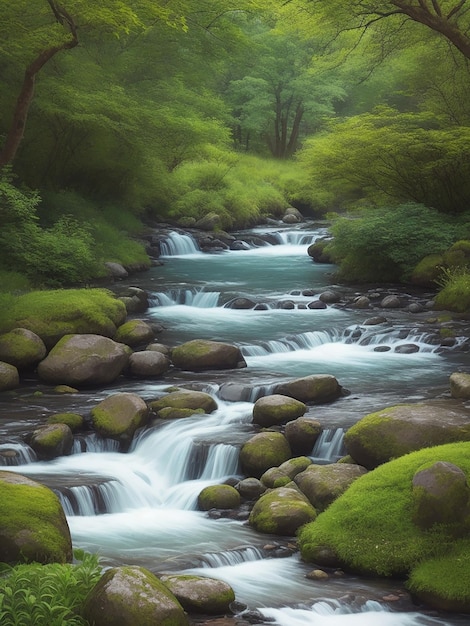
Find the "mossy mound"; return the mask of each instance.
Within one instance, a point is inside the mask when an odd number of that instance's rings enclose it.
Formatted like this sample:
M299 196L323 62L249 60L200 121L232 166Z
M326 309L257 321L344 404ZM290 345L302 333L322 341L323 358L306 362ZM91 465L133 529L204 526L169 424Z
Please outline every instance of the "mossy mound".
M240 494L235 488L229 485L222 484L209 486L203 489L198 496L198 508L203 511L207 511L214 508L219 509L236 509L240 504Z
M45 563L60 562L58 563L72 562L72 548L70 532L64 513L58 498L49 488L16 473L0 471L0 561L14 563L23 561Z
M6 332L19 327L33 331L42 339L48 348L52 347L62 336L69 334L95 334L113 337L118 326L122 324L126 318L126 310L124 304L117 299L110 291L103 289L72 289L66 290L34 291L15 298L8 310L2 312L0 331Z
M460 556L468 561L470 542L468 535L470 528L469 520L465 539L455 538L453 525L440 524L429 530L422 530L413 522L413 478L417 472L441 461L455 464L470 478L470 442L465 442L428 448L409 454L381 466L358 479L325 511L319 515L315 523L306 525L299 533L299 546L304 560L319 563L318 557L322 554L336 555L338 563L351 570L365 574L389 576L404 576L426 563L435 559L445 559L451 554ZM462 569L462 579L454 590L451 576L447 581L436 568L430 567L429 572L434 572L422 576L420 584L423 591L439 586L445 589L448 598L470 601L470 568Z

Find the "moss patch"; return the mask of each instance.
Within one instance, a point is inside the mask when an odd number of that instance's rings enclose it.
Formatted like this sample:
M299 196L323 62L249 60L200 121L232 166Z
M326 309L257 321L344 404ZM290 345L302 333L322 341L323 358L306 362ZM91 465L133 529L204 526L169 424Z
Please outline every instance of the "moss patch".
M442 525L429 531L421 531L413 522L412 480L416 472L438 461L449 461L463 470L468 478L470 474L470 442L427 448L407 455L383 465L356 480L326 511L319 515L315 523L307 525L300 533L300 547L303 558L308 561L312 560L320 547L326 546L336 553L343 564L354 571L376 575L406 575L416 564L430 559L444 556L455 549L460 542L454 538L452 528Z

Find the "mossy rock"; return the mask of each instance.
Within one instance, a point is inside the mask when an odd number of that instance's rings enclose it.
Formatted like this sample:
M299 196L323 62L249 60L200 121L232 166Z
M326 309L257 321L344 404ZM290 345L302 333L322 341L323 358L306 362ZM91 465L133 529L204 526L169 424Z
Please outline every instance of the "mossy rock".
M102 436L117 439L129 441L131 440L136 430L147 423L149 414L149 410L144 400L137 395L132 393L118 393L107 397L95 407L91 411L91 416L94 429Z
M323 429L319 421L304 417L300 417L287 423L285 427L284 433L294 454L311 454L314 446Z
M333 262L331 255L328 248L332 240L326 239L324 240L319 240L309 246L307 250L307 254L317 263L321 263L332 264Z
M275 386L275 393L292 397L301 402L308 403L317 404L330 402L338 398L341 394L341 387L334 376L326 374L318 374L292 380Z
M240 494L234 487L224 484L207 486L199 493L198 500L198 508L203 511L207 511L211 509L234 509L239 507L240 503Z
M40 337L28 329L16 328L9 332L0 336L0 360L15 366L18 370L30 368L36 365L46 356L47 352L46 346Z
M294 536L299 528L305 524L312 521L316 518L316 512L314 508L308 501L305 496L295 489L285 487L281 487L269 491L260 497L260 498L255 504L250 514L249 523L257 531L262 533L286 536Z
M258 478L268 469L272 467L277 467L287 460L291 457L291 451L288 443L286 439L281 433L266 431L255 435L242 446L240 453L240 462L245 474Z
M312 463L310 458L304 456L292 458L286 461L279 466L268 469L261 477L261 481L265 486L269 488L283 486L292 480L295 476L308 468Z
M217 409L218 405L212 396L204 392L185 390L178 390L170 393L157 400L149 402L149 408L160 416L160 411L170 407L176 409L190 409L194 411L200 409L207 413L211 413Z
M282 424L295 419L304 415L307 409L305 404L291 397L278 394L262 397L255 402L253 409L253 423L263 427L268 427Z
M456 372L451 375L449 380L450 382L450 389L452 397L458 399L463 399L467 400L470 399L470 374L466 373Z
M344 441L347 452L358 463L369 470L392 459L422 448L458 441L470 441L470 412L463 407L453 405L449 403L439 403L435 402L392 406L364 417L346 432Z
M333 463L326 465L319 465L313 464L295 476L294 481L298 487L317 511L323 511L336 499L348 489L352 483L368 471L359 465Z
M83 429L84 425L84 420L82 416L78 414L74 413L59 413L52 415L47 418L47 424L64 424L68 426L73 433L77 432Z
M122 372L128 364L129 355L127 346L100 335L87 334L85 335L68 335L64 337L57 343L44 360L39 363L38 374L43 381L53 384L66 384L74 387L87 386L96 386L113 382Z
M299 533L299 545L303 560L320 564L318 559L319 553L335 554L343 566L357 573L386 576L405 576L419 564L451 553L470 554L470 525L464 538L455 537L455 523L437 525L430 532L417 526L414 521L414 500L412 484L416 473L441 461L454 464L464 472L468 480L470 476L470 442L463 442L422 449L384 464L359 478L311 524L306 525ZM470 567L465 572L466 598L470 601ZM449 594L453 594L451 581L446 583L439 574L435 583L447 587Z
M240 349L236 346L227 343L204 340L192 340L174 348L171 357L173 364L180 369L192 371L233 369L247 366Z
M2 317L2 325L1 330L8 331L17 328L25 328L38 335L49 349L63 336L73 334L93 334L111 337L115 334L117 327L123 323L127 314L124 304L118 300L112 292L104 289L62 289L58 290L36 291L19 296L14 303Z
M435 287L437 279L441 276L444 263L443 255L439 254L430 254L423 258L414 268L409 281L413 284L425 287L431 286Z
M57 496L48 488L28 478L15 473L0 471L0 561L9 563L26 562L52 563L57 562L61 563L72 562L72 543L69 529L63 509Z
M192 575L164 575L159 578L177 599L185 610L191 613L211 615L219 615L231 612L230 605L235 599L235 594L231 586L226 582L212 578Z
M16 389L19 385L19 375L18 371L16 367L8 363L0 362L0 392L5 391Z
M194 416L195 415L207 415L203 409L189 409L183 408L165 407L160 409L157 414L159 419L169 420L182 419Z
M110 569L105 573L88 595L84 609L84 617L95 626L156 626L188 626L189 622L182 606L164 583L149 571L141 567L124 566Z
M150 325L142 320L133 319L123 324L118 328L114 338L118 342L133 347L144 345L154 339L155 335Z
M70 427L64 423L57 423L40 427L33 432L30 443L31 447L35 452L39 459L49 460L61 456L70 454L73 444L73 436Z

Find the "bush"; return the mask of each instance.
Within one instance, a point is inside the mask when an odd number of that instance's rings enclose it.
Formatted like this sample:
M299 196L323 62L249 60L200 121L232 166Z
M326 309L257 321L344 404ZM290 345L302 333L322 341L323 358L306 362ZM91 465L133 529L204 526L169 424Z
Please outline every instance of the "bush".
M417 263L428 254L444 252L458 236L459 224L433 209L420 205L411 203L395 207L370 210L364 213L358 218L339 218L333 225L331 230L334 238L328 249L333 259L339 266L339 277L349 281L370 282L407 281Z
M82 616L83 605L88 594L102 576L97 556L76 551L75 556L80 562L74 565L51 564L47 565L31 564L12 567L2 564L0 572L0 623L4 626L13 626L30 624L36 626L76 626L89 624Z
M461 267L454 269L444 269L439 283L442 288L435 298L435 305L437 309L447 309L461 313L470 312L470 268L466 267Z

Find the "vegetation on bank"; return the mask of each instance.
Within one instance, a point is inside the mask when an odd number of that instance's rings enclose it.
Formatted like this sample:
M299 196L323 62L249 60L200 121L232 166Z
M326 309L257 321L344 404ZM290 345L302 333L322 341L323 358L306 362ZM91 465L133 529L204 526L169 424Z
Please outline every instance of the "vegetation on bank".
M37 626L83 626L89 623L82 616L85 600L88 594L101 577L101 568L98 563L98 556L77 551L75 552L76 564L20 564L13 567L4 564L0 564L0 621L3 626L15 626L19 624L33 624Z
M413 521L412 479L415 473L439 461L450 462L462 469L470 478L470 443L456 443L425 449L409 454L380 466L357 480L312 523L305 526L300 532L299 543L303 559L314 562L316 554L326 546L333 551L344 565L352 571L382 576L399 576L410 575L409 587L413 591L438 591L440 595L470 605L470 589L469 568L465 569L470 551L470 543L468 537L470 518L467 517L467 529L457 529L451 524L442 524L423 531ZM452 562L456 568L452 573Z

